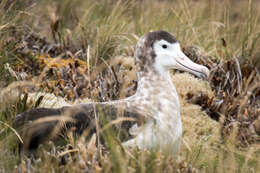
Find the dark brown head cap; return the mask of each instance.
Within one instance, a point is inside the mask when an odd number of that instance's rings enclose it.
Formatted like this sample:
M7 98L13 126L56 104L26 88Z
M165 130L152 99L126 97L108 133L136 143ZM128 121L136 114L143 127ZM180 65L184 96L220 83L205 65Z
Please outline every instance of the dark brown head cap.
M165 31L161 30L158 31L150 32L144 35L145 38L146 36L146 41L145 43L147 47L151 46L152 47L154 42L162 40L164 40L170 43L174 43L177 42L177 39L169 33Z
M145 73L150 71L148 70L154 70L153 65L153 64L155 61L155 57L156 55L153 49L153 44L157 41L164 40L170 43L173 43L178 42L176 38L169 33L165 31L159 30L160 31L156 31L150 32L142 36L137 43L135 51L135 61L136 69L137 73Z

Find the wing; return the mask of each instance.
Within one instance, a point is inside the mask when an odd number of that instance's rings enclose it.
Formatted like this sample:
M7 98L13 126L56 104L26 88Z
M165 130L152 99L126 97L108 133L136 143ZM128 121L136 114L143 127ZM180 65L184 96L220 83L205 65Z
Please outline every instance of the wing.
M89 135L97 132L97 125L100 130L104 127L110 127L109 123L114 122L114 124L111 129L117 133L121 140L126 140L130 138L129 129L137 122L133 121L123 121L119 123L117 121L119 117L130 118L136 119L139 123L143 123L143 117L137 114L121 108L115 107L114 105L106 104L96 104L90 103L88 104L58 108L59 109L45 108L40 108L32 109L28 111L22 113L16 116L13 125L17 130L21 136L24 142L23 147L25 149L36 149L40 144L45 142L50 139L55 140L59 136L65 133L69 130L73 130L76 134L82 134L82 132L87 131Z

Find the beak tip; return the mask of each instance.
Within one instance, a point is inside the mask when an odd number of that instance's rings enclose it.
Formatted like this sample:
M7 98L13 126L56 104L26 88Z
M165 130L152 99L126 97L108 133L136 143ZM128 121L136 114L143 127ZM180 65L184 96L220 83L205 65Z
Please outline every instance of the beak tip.
M204 76L206 80L208 78L210 74L210 70L206 67L205 66L202 70L202 71L205 76Z

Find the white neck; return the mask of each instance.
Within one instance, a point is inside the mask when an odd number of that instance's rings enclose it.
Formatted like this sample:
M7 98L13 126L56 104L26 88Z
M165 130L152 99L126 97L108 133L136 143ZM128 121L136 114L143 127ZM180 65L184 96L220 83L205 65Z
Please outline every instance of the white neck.
M158 75L165 76L167 75L167 77L170 73L169 69L165 67L164 67L158 63L156 61L155 66L154 64L156 71L160 74Z

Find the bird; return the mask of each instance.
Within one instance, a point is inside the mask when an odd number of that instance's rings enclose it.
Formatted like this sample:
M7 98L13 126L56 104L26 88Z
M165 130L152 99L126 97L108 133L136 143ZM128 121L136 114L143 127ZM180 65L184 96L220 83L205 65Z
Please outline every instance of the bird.
M171 69L176 69L190 73L198 77L206 79L210 73L209 69L202 65L197 64L190 60L182 51L180 44L174 36L167 31L160 30L156 31L151 31L143 35L137 42L134 53L135 63L135 67L137 78L137 89L134 95L124 99L105 102L94 102L82 103L70 106L65 106L58 108L36 108L29 110L17 115L14 120L14 125L25 141L23 145L27 149L36 149L42 143L46 142L47 139L54 139L58 134L63 133L73 128L76 134L81 134L87 130L91 134L98 133L98 129L104 128L105 124L115 120L120 117L129 118L129 121L122 121L121 125L114 128L120 131L120 139L122 138L122 145L127 148L137 147L139 150L145 149L157 151L173 155L176 155L179 151L182 139L182 125L180 111L180 104L177 92L171 78Z

